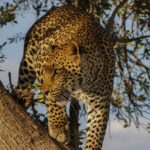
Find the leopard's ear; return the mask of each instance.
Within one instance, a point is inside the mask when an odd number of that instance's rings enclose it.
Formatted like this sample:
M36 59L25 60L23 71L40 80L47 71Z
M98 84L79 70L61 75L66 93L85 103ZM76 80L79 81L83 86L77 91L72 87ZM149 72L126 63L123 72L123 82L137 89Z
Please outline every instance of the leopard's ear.
M67 46L67 51L68 55L79 55L79 47L77 43L73 41L74 42L69 43Z
M81 58L80 50L79 49L79 45L75 42L71 42L73 43L68 44L66 51L67 55L72 59L74 60L72 61L74 61L79 64L80 64Z

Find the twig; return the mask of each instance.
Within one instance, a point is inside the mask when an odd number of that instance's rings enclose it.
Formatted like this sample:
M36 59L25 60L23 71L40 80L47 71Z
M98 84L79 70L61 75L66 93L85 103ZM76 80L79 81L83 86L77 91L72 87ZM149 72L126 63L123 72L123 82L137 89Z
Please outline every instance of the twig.
M118 5L117 6L114 10L110 18L109 19L107 24L106 27L107 32L110 33L111 32L113 28L114 22L115 17L119 10L120 9L125 5L125 2L126 4L128 0L124 0Z
M9 81L11 92L13 92L14 88L13 90L13 86L11 78L11 73L9 71L8 75Z
M113 39L115 43L118 42L123 43L127 43L140 40L145 38L149 38L150 36L150 35L145 35L147 36L142 36L134 38L117 38L117 37Z
M3 22L7 21L7 20L12 13L18 8L19 4L23 2L22 0L18 0L16 3L16 5L8 7L9 8L1 13L0 14L0 24L3 24Z
M135 54L130 51L127 51L133 56L135 56L133 57L137 60L135 61L133 61L133 63L144 68L146 71L149 78L150 80L150 67L149 67L144 64L143 63Z

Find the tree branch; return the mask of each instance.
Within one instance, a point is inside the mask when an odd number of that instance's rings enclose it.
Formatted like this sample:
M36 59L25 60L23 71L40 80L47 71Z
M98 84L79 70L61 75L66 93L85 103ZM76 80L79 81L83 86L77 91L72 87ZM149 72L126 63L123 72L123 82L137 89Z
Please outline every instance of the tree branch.
M144 63L143 65L143 63L135 54L130 51L127 51L133 56L135 56L133 57L137 60L135 62L133 59L132 63L133 63L144 68L146 70L149 80L150 78L150 67L145 65Z
M111 16L108 21L107 25L106 26L106 30L109 34L111 32L113 28L114 22L115 17L119 10L120 9L125 5L125 2L126 4L128 0L124 0L118 5L117 6L114 10Z
M22 107L18 105L16 101L11 98L9 94L4 88L2 84L0 82L0 149L14 149L12 150L18 149L18 148L23 150L27 149L38 150L36 149L53 150L66 150L69 148L66 148L60 143L56 141L49 137L47 130L39 123L34 121L23 109Z
M150 35L145 35L147 36L142 36L134 38L116 38L118 37L114 38L114 42L127 43L140 40L145 38L149 38L150 36Z
M78 122L79 118L78 120L80 108L79 101L74 98L71 98L70 114L70 120L69 118L70 122L70 126L71 140L71 146L74 147L75 150L79 150L79 124Z
M127 43L141 40L141 39L148 38L150 37L150 35L143 36L130 38L125 38L123 37L119 38L116 36L112 35L112 36L111 40L114 45L118 42L121 43L125 43L123 44Z

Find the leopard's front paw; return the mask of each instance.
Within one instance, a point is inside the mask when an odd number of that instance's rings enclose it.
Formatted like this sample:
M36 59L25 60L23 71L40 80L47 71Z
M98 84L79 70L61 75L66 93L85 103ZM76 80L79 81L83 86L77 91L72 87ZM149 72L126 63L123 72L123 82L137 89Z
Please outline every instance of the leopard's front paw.
M33 102L33 93L30 92L30 89L24 89L18 88L16 87L12 93L13 98L17 100L20 105L26 107L27 109L30 105L31 107L31 105Z
M65 144L69 144L70 142L70 134L69 127L69 123L67 124L63 127L58 127L50 126L49 129L49 135L53 138L60 142Z
M69 124L70 123L66 124L65 128L64 126L62 130L57 137L57 141L59 141L65 144L69 144L70 142L70 135Z

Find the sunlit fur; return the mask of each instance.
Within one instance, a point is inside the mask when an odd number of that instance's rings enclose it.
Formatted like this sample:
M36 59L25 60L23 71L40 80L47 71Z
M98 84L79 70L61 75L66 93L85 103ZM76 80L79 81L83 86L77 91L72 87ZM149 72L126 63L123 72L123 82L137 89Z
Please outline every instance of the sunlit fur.
M113 83L115 64L114 52L110 40L111 37L106 32L92 16L82 10L69 6L64 6L50 11L35 23L27 33L25 41L24 55L19 70L19 80L16 89L18 95L22 95L24 89L27 89L28 85L33 83L37 78L41 87L41 91L48 93L48 96L46 102L48 113L48 120L49 132L51 136L60 141L66 141L58 138L59 136L59 130L64 135L59 137L65 137L68 135L65 133L68 123L64 107L58 105L60 96L66 94L74 97L86 103L88 107L87 113L88 113L86 141L86 150L101 150L109 113L109 103L113 87ZM32 102L28 102L28 94L23 97L27 106ZM62 100L67 98L62 96Z

